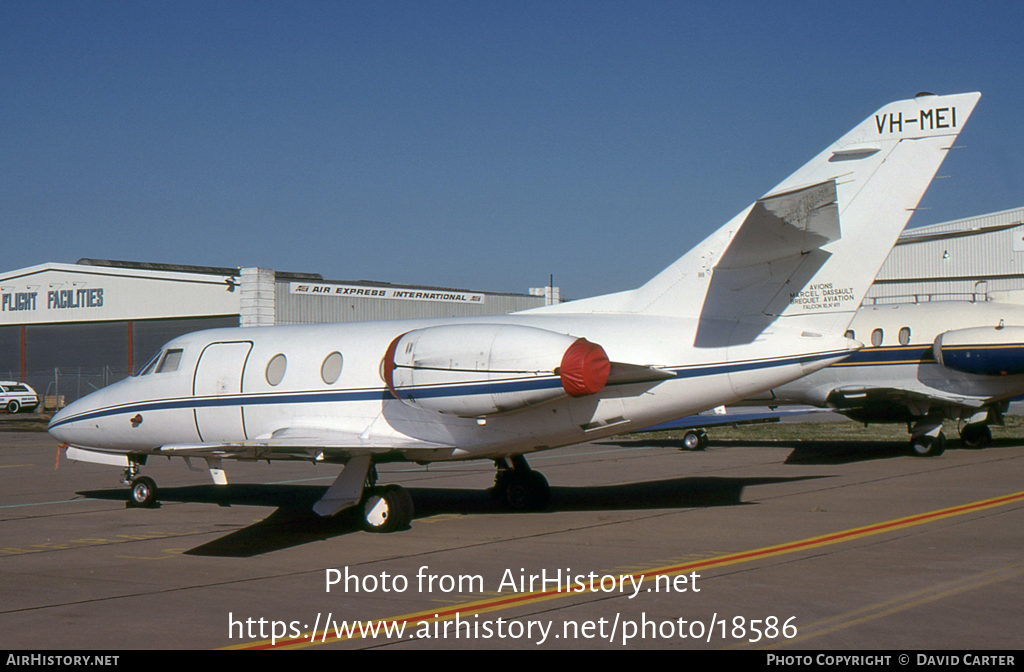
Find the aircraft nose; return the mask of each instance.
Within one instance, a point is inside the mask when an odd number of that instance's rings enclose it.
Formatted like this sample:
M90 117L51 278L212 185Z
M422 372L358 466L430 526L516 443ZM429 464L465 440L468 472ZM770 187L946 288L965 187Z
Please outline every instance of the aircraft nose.
M130 379L126 379L95 391L73 402L53 416L48 426L49 434L63 443L84 447L101 447L116 439L116 431L112 432L111 417L116 415L116 406L130 398Z
M77 435L75 424L71 419L83 410L83 399L73 402L56 413L51 419L48 425L48 433L62 443L75 443L75 439Z
M95 445L97 440L102 422L99 411L109 404L112 386L94 392L68 405L53 416L48 425L48 433L60 442L74 445L83 446Z

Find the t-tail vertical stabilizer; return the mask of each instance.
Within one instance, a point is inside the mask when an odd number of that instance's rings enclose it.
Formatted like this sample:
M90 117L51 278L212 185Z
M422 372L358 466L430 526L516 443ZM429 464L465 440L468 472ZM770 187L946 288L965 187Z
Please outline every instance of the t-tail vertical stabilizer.
M847 327L871 283L979 99L979 92L945 96L923 95L885 105L638 290L566 304L562 311L633 313L701 318L695 341L697 346L718 346L752 341L773 321L792 329L841 334Z
M773 320L794 329L839 333L845 330L901 231L905 226L981 95L973 93L947 96L924 95L884 106L749 207L710 239L729 239L705 277L680 282L683 269L669 269L639 291L652 297L644 312L657 313L699 310L701 324L696 337L696 345L721 345L724 337L732 344L752 341ZM664 287L675 272L676 288ZM713 252L702 243L702 255L712 256ZM679 293L679 285L690 285L690 291ZM695 307L693 293L704 301ZM706 291L699 290L701 279L706 280Z

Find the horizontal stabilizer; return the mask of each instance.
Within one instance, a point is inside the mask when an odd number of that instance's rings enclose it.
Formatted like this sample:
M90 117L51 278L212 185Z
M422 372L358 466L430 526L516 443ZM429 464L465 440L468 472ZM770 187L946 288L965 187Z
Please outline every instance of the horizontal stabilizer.
M802 286L831 256L820 247L841 239L835 179L818 184L764 197L751 207L731 242L714 268L701 315L702 320L724 320L763 315L772 303L787 286ZM701 332L697 339L697 345L717 345L720 341Z
M823 183L784 193L768 196L758 200L751 209L715 269L716 275L726 270L740 269L756 265L766 265L781 259L796 257L819 248L823 245L841 239L835 179Z

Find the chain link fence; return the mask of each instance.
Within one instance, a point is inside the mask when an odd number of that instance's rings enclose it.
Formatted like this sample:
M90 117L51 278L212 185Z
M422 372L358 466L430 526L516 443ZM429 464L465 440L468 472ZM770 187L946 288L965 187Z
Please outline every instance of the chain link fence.
M41 403L36 412L53 412L94 391L128 377L131 372L126 368L105 366L97 368L80 367L72 368L56 368L44 371L27 371L23 379L19 371L0 371L0 375L4 380L24 382L31 386L40 398Z

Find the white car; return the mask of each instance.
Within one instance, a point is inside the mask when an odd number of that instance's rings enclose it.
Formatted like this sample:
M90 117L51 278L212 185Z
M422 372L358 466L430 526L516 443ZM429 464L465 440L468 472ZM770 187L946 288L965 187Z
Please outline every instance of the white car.
M39 398L34 389L27 384L13 381L0 381L0 407L13 414L23 410L31 412L39 405Z

